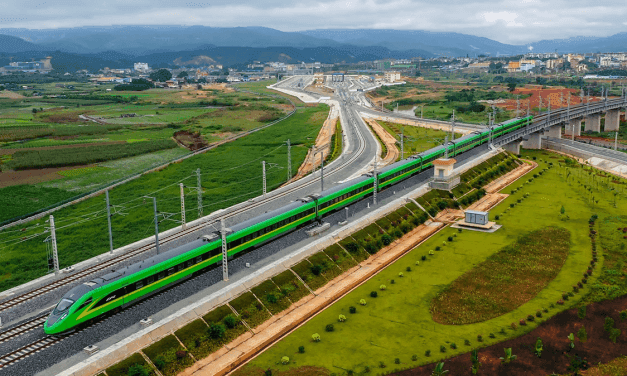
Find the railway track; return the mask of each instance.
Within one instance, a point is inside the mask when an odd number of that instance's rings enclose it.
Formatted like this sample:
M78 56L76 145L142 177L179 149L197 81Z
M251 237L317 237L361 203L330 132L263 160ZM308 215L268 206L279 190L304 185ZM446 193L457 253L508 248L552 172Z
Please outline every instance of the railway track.
M18 337L38 327L44 323L47 317L50 312L47 312L12 328L1 333L0 334L0 344L14 338Z
M0 369L1 369L15 363L57 343L64 339L66 337L59 337L47 336L37 340L29 344L19 348L7 354L0 357Z
M137 248L122 255L117 256L111 259L89 267L63 278L59 279L48 284L0 302L0 313L15 307L32 299L85 278L99 271L112 267L121 262L128 260L154 248L154 244L151 243ZM318 183L318 179L311 179L294 186L274 196L258 200L250 201L242 207L211 219L210 223L222 219L227 219L244 212L258 207L312 185ZM329 177L337 173L360 157L366 149L365 141L365 136L359 131L359 127L355 123L354 114L348 115L350 118L350 122L355 128L357 136L360 140L360 147L346 160L325 171L325 177ZM204 228L209 221L190 226L185 230L179 232L159 239L161 244L165 244L181 238Z

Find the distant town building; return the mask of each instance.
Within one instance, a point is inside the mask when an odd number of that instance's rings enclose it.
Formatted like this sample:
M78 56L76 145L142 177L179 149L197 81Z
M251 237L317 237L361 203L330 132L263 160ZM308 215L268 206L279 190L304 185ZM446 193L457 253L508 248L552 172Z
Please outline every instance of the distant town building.
M21 62L12 62L7 66L5 66L1 69L6 72L15 72L19 71L26 72L47 72L53 70L50 60L53 58L49 56L39 61Z
M388 72L384 72L384 79L389 82L393 82L400 81L400 72L396 71L386 71Z
M146 72L150 70L150 68L147 63L137 62L139 63L134 63L134 71L139 72Z

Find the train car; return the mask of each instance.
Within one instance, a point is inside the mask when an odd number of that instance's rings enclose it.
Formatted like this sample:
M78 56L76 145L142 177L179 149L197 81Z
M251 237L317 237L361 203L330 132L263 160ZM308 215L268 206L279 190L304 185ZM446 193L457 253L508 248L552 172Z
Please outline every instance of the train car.
M132 304L199 273L215 267L222 262L221 238L215 234L174 249L76 286L66 293L54 309L44 324L45 333L54 335L70 331L101 316ZM226 238L229 258L237 257L290 232L299 227L320 219L323 215L340 209L373 193L374 179L373 175L363 175L325 191L320 194L295 201L283 207L233 226ZM493 138L519 129L531 121L533 117L511 120L496 126L491 131L474 132L442 146L436 147L386 167L377 175L379 188L384 189L432 166L433 161L444 156L447 148L449 156L454 156L487 142L491 132Z

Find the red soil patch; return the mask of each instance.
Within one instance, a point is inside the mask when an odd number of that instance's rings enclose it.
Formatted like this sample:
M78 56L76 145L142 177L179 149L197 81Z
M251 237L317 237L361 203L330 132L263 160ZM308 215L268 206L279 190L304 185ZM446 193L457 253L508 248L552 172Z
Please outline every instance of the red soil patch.
M0 172L0 188L16 185L27 184L32 184L64 178L65 177L56 172L78 168L76 166L66 166L68 167L54 168L50 168L31 170Z
M531 97L520 100L520 109L524 112L529 104L531 109L539 107L541 98L542 102L542 108L546 110L550 99L552 109L567 107L568 103L568 92L571 96L570 104L573 106L583 104L576 89L559 88L543 89L540 87L525 87L515 89L514 94L525 95L531 94ZM516 110L517 106L516 99L508 99L503 103L494 105L509 110ZM600 100L596 97L590 97L591 102ZM584 98L584 104L586 99Z
M501 376L524 375L547 375L552 373L567 374L567 369L570 363L569 356L579 355L587 360L590 366L600 363L606 363L620 356L627 354L627 322L620 319L619 312L627 309L627 295L614 300L591 304L587 306L587 314L585 319L579 319L575 309L562 312L548 320L540 326L526 335L490 346L479 350L479 359L482 364L479 370L479 375L497 375ZM446 360L444 369L449 370L449 375L463 375L470 374L470 352ZM609 316L615 320L615 327L623 331L616 343L610 342L608 334L604 330L604 319ZM392 373L401 376L431 376L435 365L431 364L409 370ZM569 343L567 336L571 333L577 335L578 330L584 325L588 339L584 344L575 337L575 348L568 353ZM519 358L506 365L501 364L499 357L504 356L504 348L512 348L512 353ZM535 343L539 336L543 342L543 351L540 359L533 352Z

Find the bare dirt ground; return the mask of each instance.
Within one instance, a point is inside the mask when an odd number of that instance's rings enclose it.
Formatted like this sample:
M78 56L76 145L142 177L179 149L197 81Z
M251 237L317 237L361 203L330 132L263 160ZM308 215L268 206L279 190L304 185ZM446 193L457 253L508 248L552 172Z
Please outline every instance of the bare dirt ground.
M32 170L1 172L0 175L0 188L16 185L29 184L33 184L48 181L65 178L57 172L76 168L78 166L67 166L69 167L51 168Z
M529 161L526 161L529 163L524 163L515 169L488 184L485 188L486 192L491 193L495 193L499 191L516 180L530 171L537 167L537 163Z
M15 99L19 99L24 98L24 96L18 93L6 90L4 90L0 92L0 98L6 98Z
M362 118L374 131L387 148L387 152L381 161L382 166L386 166L396 161L400 155L400 152L396 146L396 138L385 130L376 120L368 118Z
M542 86L528 85L523 88L516 88L512 94L527 95L531 94L531 97L520 100L520 109L525 114L528 104L531 109L541 106L543 110L547 110L550 100L552 109L567 107L568 103L568 97L570 92L570 105L573 106L582 104L577 89L558 88L542 89ZM515 111L517 107L516 99L507 99L500 103L495 103L495 106L509 110ZM598 101L598 97L591 97L591 102ZM586 97L583 103L586 103Z

